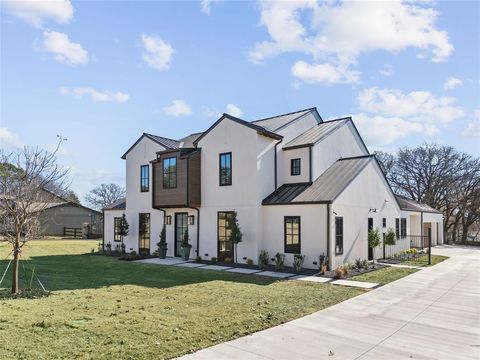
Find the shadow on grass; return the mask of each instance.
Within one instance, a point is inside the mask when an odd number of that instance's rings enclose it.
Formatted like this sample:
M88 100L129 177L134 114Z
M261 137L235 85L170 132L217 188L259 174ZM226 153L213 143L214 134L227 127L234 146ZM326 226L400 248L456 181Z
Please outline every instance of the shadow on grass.
M260 285L268 285L278 280L257 276L229 273L222 271L217 271L158 265L133 263L128 261L120 261L116 258L86 254L79 255L57 255L32 257L31 260L20 260L20 287L39 286L37 281L32 279L32 268L47 291L101 288L114 285L135 285L156 288L165 288L219 280ZM7 288L11 287L11 265L0 288ZM2 276L9 261L0 261L0 277Z

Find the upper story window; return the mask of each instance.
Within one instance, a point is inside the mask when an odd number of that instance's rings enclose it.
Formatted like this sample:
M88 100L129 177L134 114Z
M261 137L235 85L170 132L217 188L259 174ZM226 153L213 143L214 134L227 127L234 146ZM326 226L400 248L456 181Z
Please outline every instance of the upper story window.
M177 161L176 157L170 157L172 158L167 158L163 159L163 188L169 189L170 188L176 188L177 186Z
M291 159L291 176L301 175L301 159L299 158L295 158L297 159Z
M285 248L285 253L294 253L299 254L301 250L300 245L300 216L287 216L284 218Z
M230 152L228 153L221 153L219 156L219 185L221 186L225 186L232 185L232 153Z
M141 192L148 192L149 190L149 165L141 165L140 170L140 188Z

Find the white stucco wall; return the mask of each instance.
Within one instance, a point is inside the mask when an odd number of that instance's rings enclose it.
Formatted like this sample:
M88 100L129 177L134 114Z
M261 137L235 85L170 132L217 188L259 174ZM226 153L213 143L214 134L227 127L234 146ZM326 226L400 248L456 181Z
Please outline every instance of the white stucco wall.
M110 242L112 245L112 249L115 249L115 245L117 244L121 244L121 242L115 242L114 239L114 218L117 217L122 217L124 213L124 210L105 210L104 213L104 243L105 245Z
M342 126L316 144L314 146L312 150L313 172L313 181L317 178L335 162L341 158L365 155L367 154L362 145L360 138L357 136L355 131L351 122L349 122Z
M382 218L387 218L387 228L395 228L395 218L400 217L400 211L393 195L389 190L380 170L374 161L371 161L336 200L332 203L332 211L338 214L332 214L331 231L332 266L335 267L343 263L353 261L358 258L363 259L368 259L368 218L373 218L373 227L378 228L381 235L383 231L382 224ZM344 229L343 246L343 255L334 255L335 245L335 216L342 216ZM374 258L381 258L383 251L381 246L375 249ZM376 212L368 211L375 208Z
M279 184L310 182L310 158L309 153L310 149L306 147L294 149L286 150L282 150L282 160L283 164L280 168L284 171L281 173L279 173ZM300 175L291 176L291 159L301 158L301 171Z
M273 258L277 252L281 253L285 253L284 242L284 216L300 216L301 249L301 253L306 256L304 263L305 268L318 269L318 265L313 264L314 260L318 263L320 255L327 253L327 205L313 204L311 205L275 205L263 206L263 214L264 224L262 234L263 241L260 246L261 250L266 250L269 254L269 258ZM285 261L285 265L289 266L293 265L293 254L286 254ZM253 262L258 263L258 258L255 258Z
M150 213L150 252L153 252L156 248L160 232L163 225L163 212L152 208L152 192L153 188L152 177L152 168L150 161L156 158L156 152L165 150L165 148L145 136L126 156L126 218L129 225L129 233L124 240L127 252L132 250L138 252L139 218L139 213ZM140 165L149 165L149 192L140 192Z

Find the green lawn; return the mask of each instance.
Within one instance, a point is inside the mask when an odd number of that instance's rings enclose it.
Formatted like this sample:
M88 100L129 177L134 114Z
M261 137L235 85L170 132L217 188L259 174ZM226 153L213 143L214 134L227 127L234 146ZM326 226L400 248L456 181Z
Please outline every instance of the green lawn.
M404 261L400 264L404 265L423 266L427 267L435 265L441 262L449 258L447 256L437 255L432 255L431 258L431 263L429 266L428 261L428 257L429 256L425 255L414 260L410 260Z
M405 268L390 267L386 267L381 269L352 277L348 279L351 280L369 282L377 283L383 285L388 283L399 279L418 271L417 269Z
M282 323L327 307L362 293L361 290L324 284L276 280L261 277L203 270L132 263L111 258L86 254L96 247L97 241L70 240L42 241L32 242L23 255L29 257L46 288L53 291L48 298L32 299L0 300L0 359L49 359L53 358L76 359L132 359L171 358ZM2 259L10 252L5 244L0 244L0 255ZM7 262L2 260L0 268L2 274ZM9 287L9 279L2 287Z

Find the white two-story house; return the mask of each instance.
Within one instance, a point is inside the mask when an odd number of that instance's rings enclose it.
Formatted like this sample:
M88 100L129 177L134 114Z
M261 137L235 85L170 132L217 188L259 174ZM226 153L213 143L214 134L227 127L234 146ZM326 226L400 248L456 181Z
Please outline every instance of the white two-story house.
M396 230L399 239L408 234L424 235L427 229L436 243L443 243L442 214L431 208L409 208L393 194L374 156L369 153L351 118L323 121L315 108L248 122L224 113L207 131L176 140L144 133L122 157L126 162L126 201L105 209L104 242L114 245L121 241L115 225L124 213L131 228L124 240L127 251L154 252L161 230L165 225L169 256L180 256L180 242L187 228L194 255L207 259L235 259L235 247L230 242L228 225L232 212L236 211L244 240L236 248L239 263L251 259L256 263L261 250L266 250L272 258L277 252L286 254L286 265L292 265L294 253L306 255L304 266L314 268L320 254L328 255L330 268L348 261L381 257L381 248L369 252L367 238L369 228L377 228L384 233L390 228ZM398 243L399 250L410 247L407 243Z

